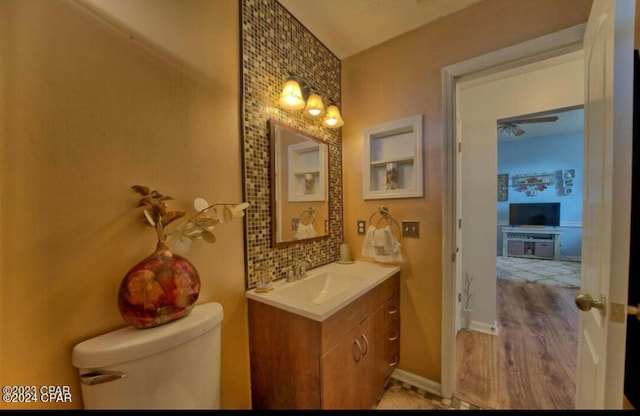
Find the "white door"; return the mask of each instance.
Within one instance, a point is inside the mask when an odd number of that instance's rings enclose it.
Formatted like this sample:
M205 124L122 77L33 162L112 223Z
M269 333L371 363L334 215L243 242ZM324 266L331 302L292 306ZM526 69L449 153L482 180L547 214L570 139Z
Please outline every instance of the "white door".
M634 0L594 0L584 38L585 88L584 200L583 205L582 310L579 314L579 332L576 389L576 409L621 409L623 396L627 290L628 280L631 178Z

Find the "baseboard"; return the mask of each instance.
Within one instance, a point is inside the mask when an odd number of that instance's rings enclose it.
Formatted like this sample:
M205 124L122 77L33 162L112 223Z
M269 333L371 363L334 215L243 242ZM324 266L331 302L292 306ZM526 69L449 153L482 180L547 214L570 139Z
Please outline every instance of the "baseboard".
M441 388L441 384L414 374L407 371L396 368L391 375L391 377L403 383L405 383L428 392L435 394L442 397Z
M491 325L487 324L487 323L475 321L472 321L469 329L479 332L484 333L491 335L498 335L498 326L496 321L493 325Z

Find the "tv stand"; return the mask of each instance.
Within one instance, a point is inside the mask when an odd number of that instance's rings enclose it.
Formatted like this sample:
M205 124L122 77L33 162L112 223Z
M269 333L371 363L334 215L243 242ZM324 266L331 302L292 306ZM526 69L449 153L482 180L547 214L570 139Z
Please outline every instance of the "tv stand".
M502 253L502 257L519 257L549 259L559 259L560 247L560 235L562 230L558 228L540 227L502 227L503 240Z

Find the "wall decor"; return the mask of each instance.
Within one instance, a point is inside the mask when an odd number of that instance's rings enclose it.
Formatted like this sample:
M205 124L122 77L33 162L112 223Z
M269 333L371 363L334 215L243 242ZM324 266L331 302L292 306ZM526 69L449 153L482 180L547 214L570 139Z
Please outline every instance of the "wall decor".
M508 201L508 182L509 174L497 174L497 202Z
M512 184L518 191L525 192L529 196L534 196L538 193L530 191L543 191L554 183L554 173L535 173L533 174L520 174L512 176Z

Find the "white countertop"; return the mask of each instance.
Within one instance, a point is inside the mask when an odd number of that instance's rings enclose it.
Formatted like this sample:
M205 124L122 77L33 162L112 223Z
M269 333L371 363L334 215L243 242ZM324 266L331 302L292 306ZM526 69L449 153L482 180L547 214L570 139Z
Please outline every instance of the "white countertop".
M317 321L323 321L337 311L399 271L400 267L396 265L357 261L347 264L334 262L308 270L305 278L292 282L288 282L283 278L273 283L273 290L266 293L256 293L255 288L246 292L246 297ZM321 303L310 302L302 296L292 296L282 289L301 284L306 280L310 280L325 272L327 272L342 280L354 277L352 286L349 286L347 290L342 289L328 300Z

